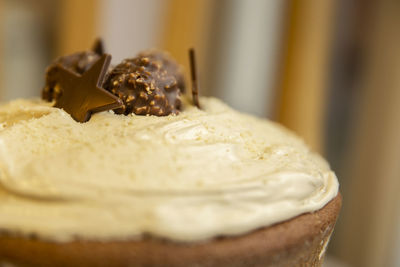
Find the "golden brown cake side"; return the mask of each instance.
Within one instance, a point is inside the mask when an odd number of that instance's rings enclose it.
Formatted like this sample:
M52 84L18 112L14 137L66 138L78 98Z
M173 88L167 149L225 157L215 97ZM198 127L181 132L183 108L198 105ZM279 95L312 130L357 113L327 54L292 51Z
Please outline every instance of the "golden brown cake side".
M0 262L15 264L19 266L320 266L322 262L324 251L334 227L341 205L341 195L339 194L323 208L313 213L307 213L296 217L290 220L257 230L247 234L235 237L218 238L208 242L187 244L167 241L154 238L148 238L142 241L104 242L78 241L65 243L57 243L10 236L4 235L0 237Z

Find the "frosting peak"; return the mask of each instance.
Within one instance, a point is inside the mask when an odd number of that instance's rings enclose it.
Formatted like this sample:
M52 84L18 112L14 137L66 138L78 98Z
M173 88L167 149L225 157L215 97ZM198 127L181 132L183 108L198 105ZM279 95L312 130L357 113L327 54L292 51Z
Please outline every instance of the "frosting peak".
M97 113L85 124L77 123L63 110L51 107L49 103L36 100L18 100L0 106L0 212L0 228L24 234L34 233L50 240L67 241L77 237L96 240L106 240L135 238L147 233L179 241L189 241L202 240L220 235L239 234L291 218L305 212L314 211L321 208L337 194L339 183L327 164L321 157L311 152L304 143L290 132L277 124L234 111L218 100L211 98L201 98L203 111L189 105L177 116L158 117L154 116L118 115L108 112Z

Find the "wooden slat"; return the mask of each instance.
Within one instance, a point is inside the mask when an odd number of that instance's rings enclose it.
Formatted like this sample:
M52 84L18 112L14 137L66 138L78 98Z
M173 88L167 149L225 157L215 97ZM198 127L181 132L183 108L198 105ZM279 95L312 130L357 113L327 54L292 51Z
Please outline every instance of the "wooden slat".
M1 102L4 91L3 79L3 71L4 66L3 65L4 59L3 52L4 54L4 49L3 45L4 41L4 31L3 33L4 18L3 14L4 10L4 1L0 0L0 100Z
M335 0L313 1L292 0L289 5L288 20L288 28L286 40L286 48L283 52L284 56L283 69L281 80L281 85L278 115L279 121L302 136L309 145L317 151L321 151L323 142L322 131L325 107L327 75L329 70L328 65L331 38L333 31L333 17L335 9Z
M351 152L348 162L348 173L349 181L343 189L345 194L343 209L335 243L335 253L353 266L373 267L378 266L398 266L391 262L399 252L393 250L396 235L400 231L399 210L400 196L399 192L400 184L400 120L399 116L400 98L400 18L399 14L400 8L399 2L395 0L373 1L374 9L371 26L368 33L369 40L364 69L360 84L360 90L364 93L354 128L355 130L352 140Z
M56 52L57 56L88 49L92 44L97 32L96 26L97 27L99 0L60 0L59 10L60 16L58 22L58 33L57 40L58 40Z
M188 76L189 65L188 58L188 48L193 47L195 48L197 62L200 73L203 73L205 55L210 36L209 35L213 13L213 6L217 3L212 0L193 0L189 1L185 0L169 0L167 3L167 8L161 47L171 53L177 61L185 67L187 78Z

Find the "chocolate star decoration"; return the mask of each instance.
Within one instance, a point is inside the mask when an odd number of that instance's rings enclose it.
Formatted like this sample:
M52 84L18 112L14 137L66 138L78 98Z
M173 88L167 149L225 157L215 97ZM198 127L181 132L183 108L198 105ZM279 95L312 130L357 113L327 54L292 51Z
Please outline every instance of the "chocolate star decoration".
M107 54L103 54L97 62L92 65L88 70L81 75L75 73L59 65L57 68L57 77L61 91L61 95L56 100L55 107L63 109L71 115L73 119L79 122L84 122L88 121L93 113L119 108L123 106L122 100L100 87L105 79L105 75L111 60L111 56Z
M92 51L99 55L103 55L105 53L104 44L101 38L97 38L94 43L92 49Z

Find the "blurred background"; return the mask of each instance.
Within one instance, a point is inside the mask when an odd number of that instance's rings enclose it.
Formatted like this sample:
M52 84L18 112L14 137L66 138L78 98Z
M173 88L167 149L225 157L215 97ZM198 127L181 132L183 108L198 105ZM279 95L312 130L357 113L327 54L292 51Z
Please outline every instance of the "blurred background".
M296 132L314 149L328 158L340 181L344 204L336 230L330 244L326 266L400 266L400 46L400 1L396 0L217 0L0 0L0 102L19 97L39 96L43 85L45 67L57 56L90 48L95 38L100 36L104 39L107 51L113 55L113 62L117 63L126 57L131 57L141 50L156 47L168 50L183 66L188 66L187 49L192 46L196 48L200 80L200 94L220 97L237 109L280 122Z

